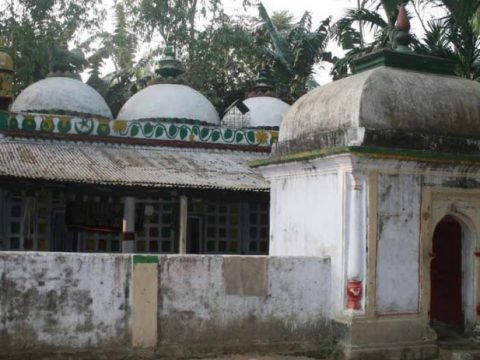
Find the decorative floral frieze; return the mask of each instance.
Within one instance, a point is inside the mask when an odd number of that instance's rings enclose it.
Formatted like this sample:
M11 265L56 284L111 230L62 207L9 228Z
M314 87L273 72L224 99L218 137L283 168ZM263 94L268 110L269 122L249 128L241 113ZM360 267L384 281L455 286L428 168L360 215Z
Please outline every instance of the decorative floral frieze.
M0 128L5 129L32 132L36 132L71 135L89 135L93 136L161 140L240 145L269 146L278 141L278 131L269 129L236 129L191 123L183 123L167 119L134 121L112 120L93 118L85 118L65 115L23 114L12 114L5 120L0 122Z

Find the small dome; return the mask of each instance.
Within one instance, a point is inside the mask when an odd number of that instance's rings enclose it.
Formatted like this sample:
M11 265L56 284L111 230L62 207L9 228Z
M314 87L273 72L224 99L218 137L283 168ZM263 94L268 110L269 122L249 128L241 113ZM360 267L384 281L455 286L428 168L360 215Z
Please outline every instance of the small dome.
M10 55L7 53L3 51L0 51L0 70L4 70L11 71L13 72L14 68L13 61Z
M292 153L330 147L370 145L375 146L453 151L447 144L458 146L460 138L480 139L480 83L453 76L434 74L382 66L331 83L314 90L300 98L290 109L285 116L280 131L277 153ZM468 145L468 140L461 143Z
M280 127L285 114L289 108L288 104L274 97L262 96L257 97L252 97L245 100L243 102L249 109L248 113L242 114L238 108L234 107L226 113L222 120L222 125L227 127L239 129L242 128L269 127Z
M59 111L67 113L78 114L85 114L112 119L112 114L107 104L101 95L93 88L79 80L67 77L50 77L39 81L29 86L21 92L12 104L11 111L16 113L25 112L33 112L54 113Z
M219 125L220 121L217 111L207 98L197 91L185 85L173 84L156 84L151 85L137 93L126 102L119 113L117 119L122 120L171 119L179 119L196 120L215 125Z

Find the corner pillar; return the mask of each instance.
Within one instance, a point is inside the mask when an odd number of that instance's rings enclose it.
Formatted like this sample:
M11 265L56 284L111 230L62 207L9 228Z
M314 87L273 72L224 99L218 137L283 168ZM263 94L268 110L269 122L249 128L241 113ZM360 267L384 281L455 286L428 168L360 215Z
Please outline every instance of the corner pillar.
M133 266L132 283L132 306L131 313L132 319L131 323L132 327L132 345L134 348L147 349L153 349L157 347L158 329L158 297L159 275L159 258L155 256L132 255Z
M180 198L180 216L179 227L180 225L179 234L179 254L186 254L187 250L187 233L188 211L188 197L183 194Z
M122 253L134 253L135 233L135 197L128 196L124 198L124 212L122 224L122 232L121 236L122 244Z
M356 174L349 174L347 177L347 214L348 218L347 225L348 255L347 270L347 309L359 311L363 309L364 281L365 245L365 198L364 194L365 190L365 183L364 179Z

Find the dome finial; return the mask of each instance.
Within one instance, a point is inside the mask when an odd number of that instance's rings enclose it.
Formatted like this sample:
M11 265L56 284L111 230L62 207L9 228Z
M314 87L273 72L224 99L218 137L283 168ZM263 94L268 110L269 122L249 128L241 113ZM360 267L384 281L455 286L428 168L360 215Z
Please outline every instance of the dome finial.
M181 62L176 59L174 46L170 43L167 43L164 52L163 58L159 62L159 67L156 71L156 73L165 79L175 79L179 76L185 72L181 64Z
M409 48L412 38L409 33L410 29L410 21L405 6L405 0L403 0L403 4L399 8L398 17L395 24L396 32L391 48L384 48L359 57L353 60L352 69L353 73L357 73L373 69L378 67L385 66L403 69L407 69L438 74L455 75L455 62L442 58L417 54Z
M411 26L406 9L405 8L405 4L401 4L399 8L399 12L395 26L397 33L395 37L396 46L396 50L402 52L411 52L409 45L411 41L411 38L409 33Z
M68 44L65 42L58 46L54 47L51 52L52 60L50 68L51 72L50 71L49 77L70 77L80 79L78 72L81 71L86 63L85 57L82 51L78 49L70 50L68 48Z
M274 96L274 92L275 88L271 70L266 61L263 61L255 83L256 83L252 90L248 95L248 97L263 96Z
M8 108L13 99L13 93L14 71L13 61L11 57L6 50L6 40L2 37L0 37L0 110L8 110Z

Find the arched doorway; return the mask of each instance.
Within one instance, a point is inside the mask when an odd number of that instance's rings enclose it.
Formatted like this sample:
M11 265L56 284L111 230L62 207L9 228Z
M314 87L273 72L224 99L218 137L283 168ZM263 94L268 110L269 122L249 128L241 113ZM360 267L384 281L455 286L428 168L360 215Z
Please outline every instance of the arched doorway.
M431 278L431 292L430 315L432 325L439 333L444 333L452 330L458 332L463 330L464 318L462 303L462 225L454 218L450 216L445 216L437 225L434 232L432 245Z

